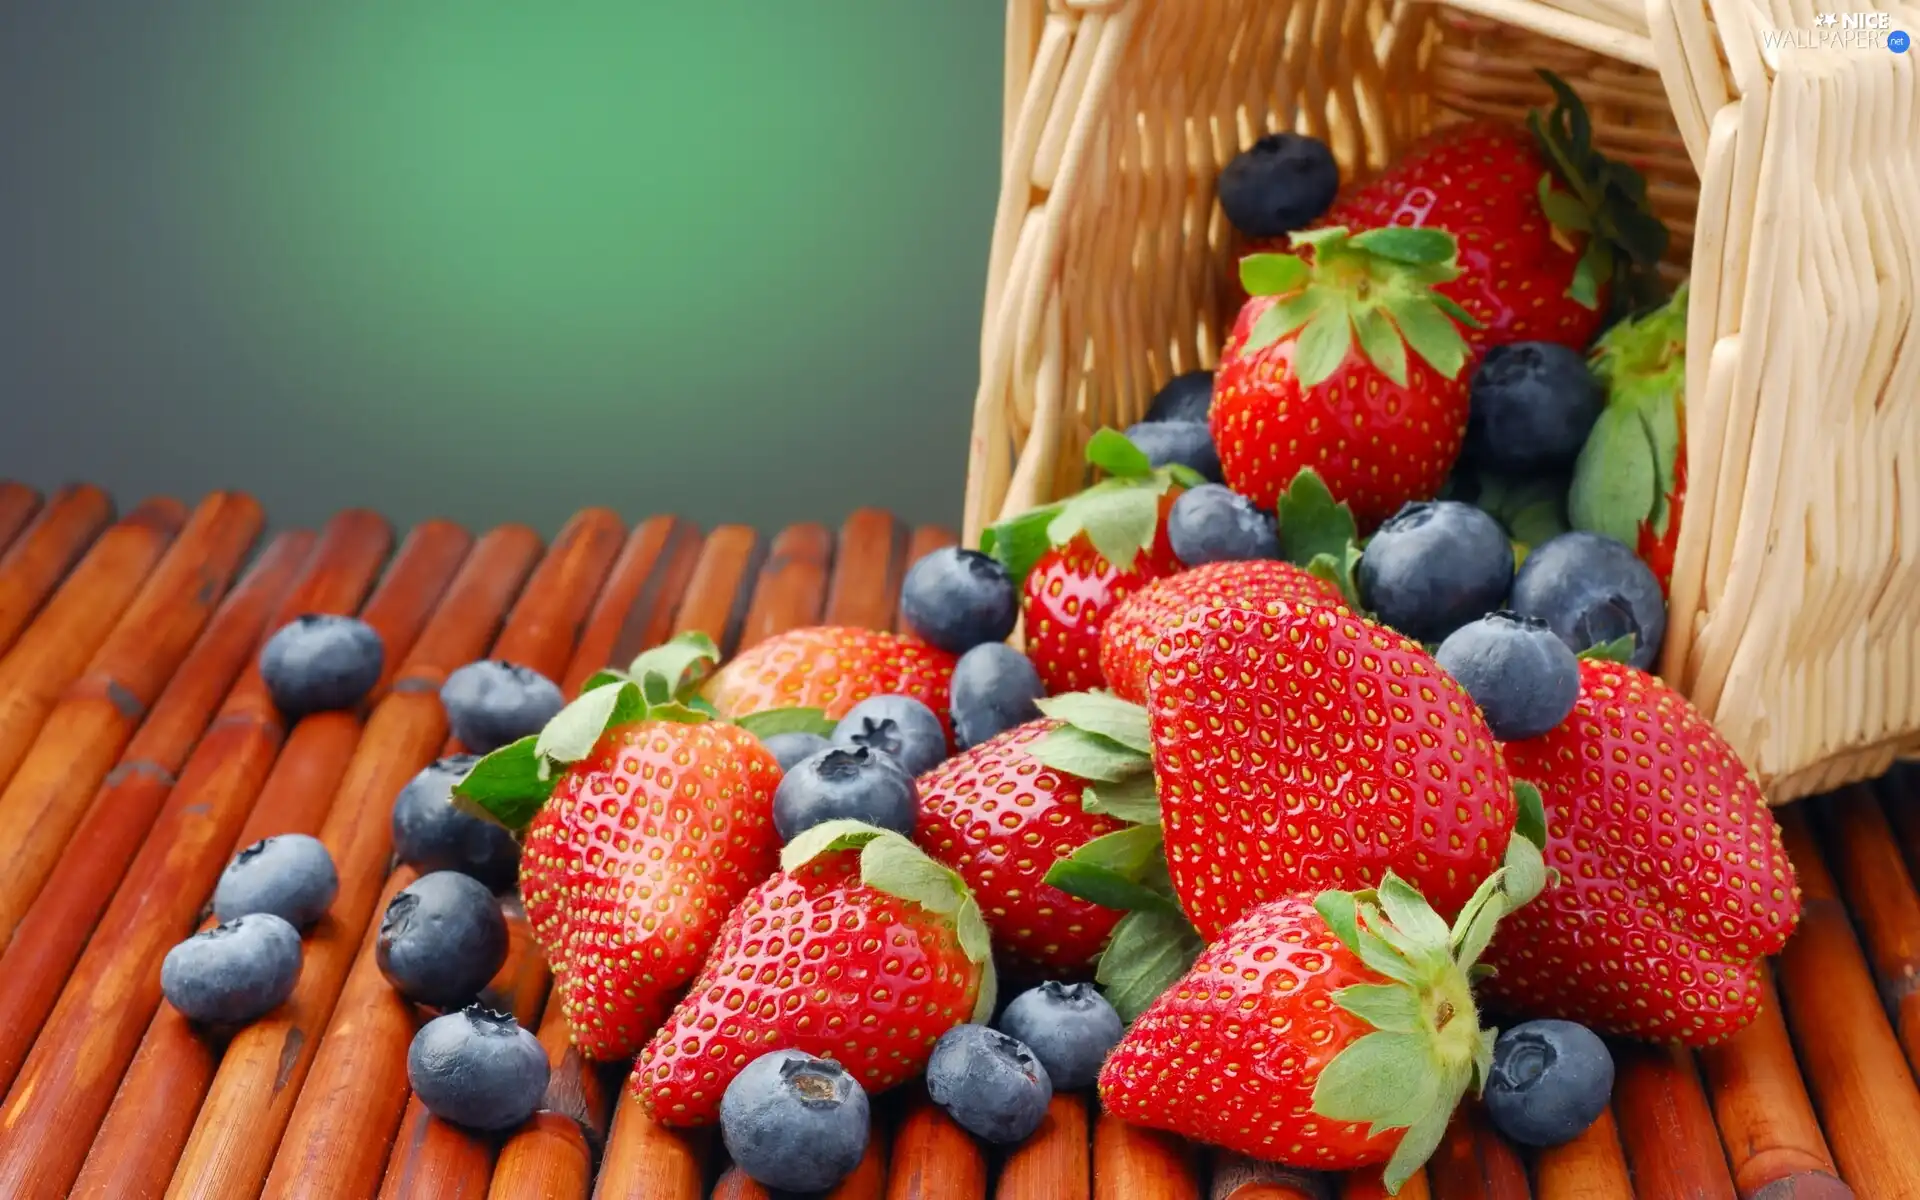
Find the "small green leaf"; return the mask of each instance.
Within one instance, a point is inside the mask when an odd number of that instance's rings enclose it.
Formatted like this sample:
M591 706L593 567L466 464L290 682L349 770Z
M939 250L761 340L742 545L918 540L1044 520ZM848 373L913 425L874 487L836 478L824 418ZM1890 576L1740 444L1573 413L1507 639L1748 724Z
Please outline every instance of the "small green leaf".
M1357 528L1350 508L1344 503L1335 501L1322 479L1311 467L1303 467L1278 501L1279 534L1286 560L1297 566L1306 567L1323 554L1341 559L1357 536Z
M1293 255L1266 253L1249 255L1240 259L1239 276L1243 290L1250 296L1265 295L1280 295L1298 290L1306 284L1310 276L1310 269L1302 259Z
M983 1025L988 1024L997 1008L997 994L998 990L997 967L990 954L985 960L980 962L981 974L979 989L969 1023ZM976 905L973 910L977 916L978 910ZM980 929L986 929L983 922Z
M1242 354L1250 354L1268 347L1304 326L1326 307L1330 299L1324 289L1310 288L1305 291L1281 301L1256 318L1242 349Z
M1357 916L1357 900L1352 892L1329 890L1318 894L1314 901L1314 907L1335 937L1343 946L1357 953L1360 940Z
M657 675L665 682L669 693L675 695L704 678L719 661L720 653L712 638L696 631L678 635L667 642L643 652L632 661L627 673L630 678L643 684L648 676Z
M1083 789L1080 800L1081 809L1088 813L1110 816L1133 824L1159 825L1161 818L1156 782L1151 774L1142 774L1114 784L1089 784Z
M1307 566L1308 572L1337 588L1348 608L1357 614L1368 615L1368 610L1361 600L1356 573L1361 557L1360 549L1350 543L1343 554L1337 558L1329 553L1316 556Z
M1457 915L1449 934L1449 944L1455 958L1459 959L1459 951L1480 911L1488 905L1495 902L1505 882L1505 873L1501 870L1495 870L1478 885L1475 892Z
M1189 489L1202 486L1210 482L1194 468L1181 463L1170 463L1158 469L1166 473L1174 483Z
M1581 652L1577 657L1584 659L1630 664L1637 642L1637 635L1629 633L1611 641L1595 645Z
M1566 517L1563 497L1555 497L1538 500L1514 511L1504 523L1515 541L1528 545L1539 545L1571 529Z
M1129 913L1118 922L1096 969L1095 978L1122 1019L1130 1023L1184 976L1205 945L1184 917L1157 911L1140 910Z
M683 698L681 702L686 708L707 720L720 720L721 714L710 702L696 693Z
M537 737L530 735L494 751L479 759L451 790L455 806L470 814L503 826L515 834L523 833L551 793L555 781L543 771L544 761L535 749Z
M1430 294L1403 294L1389 298L1386 307L1408 345L1435 370L1448 379L1456 378L1465 364L1469 350L1456 325L1440 308Z
M1655 454L1646 426L1631 407L1616 405L1603 409L1577 459L1568 498L1568 516L1574 528L1602 534L1630 546L1636 543L1640 523L1651 514L1657 494Z
M1509 912L1509 905L1503 895L1496 895L1490 902L1477 909L1462 936L1456 951L1456 963L1463 966L1470 966L1476 962L1489 944L1499 922Z
M582 694L612 684L631 682L630 676L626 672L612 668L604 668L590 676L582 686L580 690Z
M1301 332L1292 363L1293 373L1303 387L1312 388L1324 382L1335 374L1348 357L1353 343L1352 319L1346 306L1329 304L1321 308Z
M1515 779L1512 784L1515 800L1516 813L1514 825L1514 835L1526 839L1539 849L1545 850L1548 834L1543 798L1537 787L1528 781Z
M1591 215L1578 199L1569 193L1554 189L1552 173L1543 173L1538 184L1538 195L1541 206L1548 219L1554 226L1567 230L1584 233L1592 232Z
M1415 944L1445 945L1449 931L1446 923L1431 907L1418 890L1392 872L1388 872L1377 889L1380 904L1387 918L1403 934Z
M732 722L763 740L776 735L791 733L812 733L824 737L831 736L838 723L829 718L818 708L794 707L763 711L735 718Z
M1442 293L1434 292L1430 296L1432 302L1457 323L1467 328L1478 329L1484 327L1480 321L1454 301Z
M1364 984L1347 986L1334 993L1333 1000L1336 1005L1368 1022L1377 1030L1398 1033L1411 1033L1421 1028L1420 998L1414 990L1400 985L1378 985Z
M1503 861L1504 886L1508 910L1517 909L1530 902L1543 891L1547 883L1547 872L1541 847L1524 836L1512 836L1509 841Z
M1064 505L1054 504L1033 509L985 529L982 534L981 550L993 557L1007 569L1016 587L1021 585L1037 561L1054 547L1047 535L1048 528Z
M537 737L535 752L542 759L559 764L577 762L589 756L605 731L612 726L638 720L648 714L641 688L630 682L605 685L582 694L553 717Z
M1363 963L1376 972L1390 979L1413 985L1421 981L1422 973L1388 940L1379 926L1370 926L1364 921L1360 924L1357 945L1357 952Z
M898 833L884 831L870 838L861 849L861 881L868 886L942 915L954 915L973 898L965 882L951 869L936 862L911 841ZM977 957L970 949L969 954L977 962L987 954L983 944Z
M1069 725L1054 729L1030 747L1029 754L1043 765L1077 778L1115 783L1137 776L1151 769L1151 761L1147 756L1102 736Z
M1144 755L1151 752L1148 716L1145 707L1121 699L1108 691L1089 691L1063 694L1039 700L1037 704L1042 713L1086 732L1100 735Z
M1404 226L1387 226L1366 231L1352 237L1351 244L1377 257L1408 265L1424 265L1445 263L1455 256L1457 248L1453 237L1442 230Z
M1493 1054L1497 1043L1498 1029L1487 1028L1482 1030L1476 1045L1474 1055L1474 1073L1471 1089L1476 1096L1480 1095L1491 1073Z
M1612 279L1615 267L1611 246L1608 242L1596 237L1589 240L1564 295L1587 309L1597 308L1600 285Z
M1064 545L1083 532L1095 551L1120 571L1130 570L1139 554L1152 544L1158 528L1161 489L1130 485L1130 481L1110 481L1124 484L1117 487L1098 485L1071 499L1047 527L1047 535L1053 545Z
M1389 1195L1397 1195L1399 1190L1432 1155L1441 1142L1451 1118L1454 1104L1442 1105L1436 1104L1410 1126L1383 1171L1382 1182Z
M786 844L781 853L780 868L788 873L826 853L863 847L875 839L885 835L885 831L856 820L841 819L824 822L802 831Z
M1111 428L1102 428L1094 433L1087 445L1085 455L1088 462L1111 476L1125 478L1142 478L1152 474L1153 466L1147 454L1119 431Z
M1070 858L1056 861L1046 874L1044 882L1058 890L1094 904L1119 911L1155 911L1180 915L1180 909L1173 900L1128 878L1116 871Z
M1093 838L1075 849L1065 861L1077 862L1115 873L1137 883L1147 880L1155 867L1163 862L1163 840L1161 832L1156 826L1137 825Z
M1405 386L1408 380L1406 347L1396 327L1378 308L1364 307L1354 312L1354 322L1362 352L1371 363L1396 385Z
M1419 1033L1378 1031L1363 1036L1341 1051L1322 1071L1312 1093L1313 1113L1331 1120L1366 1123L1378 1128L1405 1128L1435 1106L1441 1080L1434 1069L1427 1038Z

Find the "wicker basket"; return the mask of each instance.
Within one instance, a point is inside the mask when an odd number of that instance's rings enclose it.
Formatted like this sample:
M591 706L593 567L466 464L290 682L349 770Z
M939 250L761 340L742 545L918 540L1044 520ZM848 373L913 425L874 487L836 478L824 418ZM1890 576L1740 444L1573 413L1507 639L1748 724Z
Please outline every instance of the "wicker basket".
M1226 330L1235 236L1212 198L1215 173L1261 133L1288 128L1328 140L1349 176L1375 170L1430 126L1467 116L1519 115L1550 97L1533 68L1553 69L1584 97L1604 148L1643 170L1655 209L1674 231L1668 267L1691 276L1687 409L1688 485L1662 670L1712 716L1779 802L1873 775L1920 746L1920 355L1915 299L1920 287L1920 91L1914 54L1784 44L1816 26L1811 0L1132 0L1009 0L1003 174L991 253L965 512L967 543L988 523L1081 487L1083 443L1100 426L1131 424L1170 375L1212 365ZM1920 30L1920 8L1897 3L1893 27Z

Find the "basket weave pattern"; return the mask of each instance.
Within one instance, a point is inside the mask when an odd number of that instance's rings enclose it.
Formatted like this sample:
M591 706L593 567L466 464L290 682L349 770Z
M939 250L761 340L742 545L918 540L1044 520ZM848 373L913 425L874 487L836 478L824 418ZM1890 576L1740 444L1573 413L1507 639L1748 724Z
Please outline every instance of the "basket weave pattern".
M1425 130L1460 117L1519 115L1550 98L1533 68L1560 73L1589 105L1599 146L1643 170L1654 208L1674 232L1668 267L1691 278L1686 424L1688 486L1661 671L1711 716L1779 803L1877 773L1920 746L1920 342L1912 329L1920 283L1920 78L1914 53L1779 46L1778 32L1814 29L1811 0L1165 0L1009 0L1002 181L991 253L964 517L969 545L987 523L1082 487L1084 442L1098 427L1130 425L1169 376L1213 364L1226 330L1236 236L1213 201L1213 179L1234 154L1268 131L1289 129L1327 140L1349 178L1376 171ZM1883 2L1898 28L1920 28L1920 5Z

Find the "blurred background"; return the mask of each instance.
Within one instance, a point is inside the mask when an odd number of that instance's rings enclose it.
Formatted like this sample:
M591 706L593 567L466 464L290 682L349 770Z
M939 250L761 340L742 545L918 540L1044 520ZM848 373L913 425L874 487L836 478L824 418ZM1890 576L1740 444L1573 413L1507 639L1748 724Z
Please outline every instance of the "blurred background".
M142 495L243 488L261 499L276 526L314 524L345 505L370 505L402 525L438 514L478 527L519 519L548 534L584 505L773 527L881 504L911 521L957 523L999 156L1002 6L866 0L574 0L556 4L351 0L296 5L237 0L41 0L0 11L0 474L47 489L72 479L99 483L128 508Z

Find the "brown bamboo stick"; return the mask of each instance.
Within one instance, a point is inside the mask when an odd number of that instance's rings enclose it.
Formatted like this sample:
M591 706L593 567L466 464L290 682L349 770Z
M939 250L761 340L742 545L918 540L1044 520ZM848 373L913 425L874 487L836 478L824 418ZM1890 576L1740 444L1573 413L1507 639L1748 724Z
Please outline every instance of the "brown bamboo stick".
M1635 1178L1659 1180L1673 1187L1675 1195L1732 1200L1736 1195L1726 1157L1691 1055L1679 1048L1617 1043L1612 1046L1616 1069L1613 1112L1631 1172Z
M1466 1105L1457 1111L1438 1150L1426 1165L1429 1189L1436 1200L1527 1200L1531 1192L1524 1165L1509 1146L1493 1132L1477 1105Z
M931 526L922 526L914 529L909 541L901 574L903 580L905 570L922 557L936 549L955 544L958 538L949 528ZM905 623L898 608L896 599L896 609L892 624L893 628L904 631Z
M215 493L204 500L171 544L80 675L61 694L0 797L0 826L13 835L0 844L0 944L7 944L85 813L89 801L206 625L264 524L264 514L255 499L238 493Z
M1027 1140L1007 1153L996 1192L998 1200L1088 1200L1091 1185L1089 1121L1086 1096L1078 1093L1054 1094L1042 1124Z
M705 1130L684 1132L666 1130L654 1124L642 1109L632 1090L622 1087L607 1140L605 1156L593 1192L594 1200L626 1200L639 1196L649 1200L701 1200L711 1139Z
M1896 838L1876 796L1865 785L1853 785L1823 799L1813 811L1825 834L1823 841L1892 1020L1894 1030L1913 1069L1920 1072L1920 900L1905 865Z
M0 663L0 787L10 781L64 690L76 679L121 617L186 520L185 510L176 500L158 499L147 502L102 534Z
M287 1005L238 1033L224 1056L170 1185L169 1195L196 1196L211 1186L256 1189L261 1187L382 890L391 849L390 805L399 788L435 756L446 737L445 715L436 694L447 673L483 653L539 551L539 538L529 529L509 525L482 537L448 588L443 601L372 714L337 791L320 835L332 855L341 881L329 916L308 934L300 981Z
M1200 1200L1200 1161L1193 1145L1169 1134L1130 1125L1102 1111L1094 1123L1092 1185L1094 1200Z
M658 516L639 524L628 537L590 614L562 686L565 693L573 696L593 673L608 665L624 665L641 651L667 638L673 613L696 564L702 540L698 530L685 521L669 516Z
M773 540L739 634L740 646L750 646L798 624L809 624L817 617L832 568L833 538L823 526L810 524L788 527ZM790 621L790 615L800 610L811 614L798 622Z
M75 563L113 517L113 503L103 491L90 485L70 485L53 494L28 526L15 535L0 558L0 654L8 650Z
M1535 1200L1613 1200L1633 1197L1634 1191L1612 1112L1604 1109L1593 1124L1570 1143L1537 1152L1533 1185Z
M719 526L710 533L703 544L687 588L687 595L726 597L729 606L715 611L696 626L677 621L676 631L697 629L708 634L725 654L731 654L738 646L738 637L751 599L750 582L755 578L764 549L755 530L742 526Z
M520 1197L587 1197L593 1184L593 1155L578 1120L561 1112L542 1110L511 1137L501 1149L487 1196L492 1200L516 1200Z
M1209 1200L1325 1200L1329 1179L1323 1174L1280 1166L1223 1151L1217 1154L1208 1192Z
M852 513L840 530L833 581L826 605L826 622L832 624L879 629L892 628L897 611L900 583L906 566L909 532L884 510L868 508Z
M1789 1029L1793 1030L1805 1079L1841 1175L1859 1194L1872 1197L1920 1195L1920 1155L1887 1152L1887 1148L1920 1145L1920 1096L1884 1010L1832 876L1811 835L1804 813L1791 806L1778 811L1786 847L1798 874L1803 896L1802 923L1778 959L1776 977Z
M1381 1167L1370 1167L1348 1173L1341 1178L1338 1191L1340 1200L1390 1200L1384 1185ZM1428 1173L1422 1168L1410 1177L1391 1200L1431 1200L1432 1194Z
M985 1200L987 1193L987 1159L978 1143L922 1095L910 1100L892 1143L886 1200Z
M258 645L269 617L312 550L312 535L292 531L275 540L228 599L97 793L85 819L0 958L0 971L10 982L0 993L0 1079L11 1080L64 985L95 924L167 796L173 778L246 661Z
M1752 1200L1770 1186L1816 1177L1837 1178L1837 1171L1807 1093L1769 971L1762 983L1762 1008L1751 1025L1733 1038L1697 1053L1741 1200Z
M16 537L28 524L40 508L40 496L33 488L15 481L0 481L0 552L4 552Z
M64 1187L72 1181L148 1022L159 1006L158 970L165 951L192 928L280 748L285 733L256 668L245 673L186 766L21 1071L4 1117L16 1135L0 1145L0 1183ZM422 540L422 552L466 536L450 526L436 526ZM175 1107L187 1107L180 1091L167 1097ZM439 593L443 579L433 579L427 601Z

